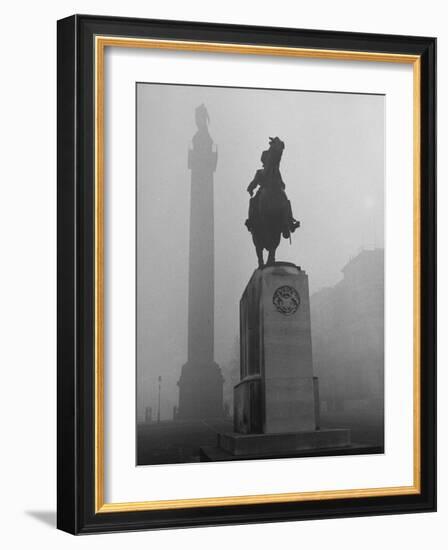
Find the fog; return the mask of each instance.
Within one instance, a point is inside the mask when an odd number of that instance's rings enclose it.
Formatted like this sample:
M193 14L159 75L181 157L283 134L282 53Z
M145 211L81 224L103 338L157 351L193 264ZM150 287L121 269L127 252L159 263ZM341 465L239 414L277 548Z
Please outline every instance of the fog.
M286 143L280 168L294 215L303 225L292 235L292 244L283 239L277 251L277 259L294 262L308 273L311 293L336 284L342 277L341 268L362 249L384 247L384 96L376 95L262 90L151 84L137 84L137 411L139 420L143 419L145 406L151 406L155 418L157 403L157 377L162 376L161 403L161 419L170 419L178 398L177 383L182 365L187 361L190 184L187 156L195 130L195 109L204 102L210 117L209 131L218 151L217 169L214 175L215 307L215 361L224 368L235 365L239 327L238 307L240 296L257 263L251 237L245 226L249 198L246 188L260 165L260 153L267 148L269 136L278 136Z

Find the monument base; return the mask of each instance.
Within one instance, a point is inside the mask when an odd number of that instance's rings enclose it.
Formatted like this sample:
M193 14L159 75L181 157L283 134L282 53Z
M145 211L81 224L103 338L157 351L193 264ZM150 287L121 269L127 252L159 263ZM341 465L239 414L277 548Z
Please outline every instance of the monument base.
M218 446L225 451L237 456L247 456L254 455L254 457L268 454L272 456L289 454L302 451L350 447L350 429L339 428L337 429L328 429L296 432L292 433L255 434L223 433L219 434L218 439Z
M213 418L221 418L224 416L223 403L223 378L220 367L215 362L205 363L187 362L182 368L180 379L178 383L179 389L179 405L177 419L182 420L197 420Z

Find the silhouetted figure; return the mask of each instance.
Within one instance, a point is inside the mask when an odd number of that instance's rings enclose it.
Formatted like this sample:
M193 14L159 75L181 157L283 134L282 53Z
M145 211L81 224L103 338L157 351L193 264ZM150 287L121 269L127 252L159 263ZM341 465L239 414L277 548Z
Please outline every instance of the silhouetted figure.
M263 252L265 248L268 252L267 265L273 265L275 261L275 253L280 241L281 236L288 239L295 229L300 226L300 222L296 221L293 216L290 202L285 192L285 185L280 174L279 165L285 145L279 138L269 138L269 149L264 151L260 157L264 168L257 170L253 180L249 185L247 190L251 196L249 208L249 216L245 223L252 236L256 251L260 268L264 266ZM252 195L258 186L258 190L254 198Z

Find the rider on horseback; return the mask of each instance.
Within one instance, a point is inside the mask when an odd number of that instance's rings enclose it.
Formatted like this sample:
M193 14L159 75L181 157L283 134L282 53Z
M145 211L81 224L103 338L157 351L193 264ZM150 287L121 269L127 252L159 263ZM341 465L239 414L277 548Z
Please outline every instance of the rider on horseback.
M273 138L269 137L269 149L264 151L261 155L262 169L257 170L254 178L247 188L247 190L252 198L250 199L248 219L246 220L245 224L249 231L253 232L258 222L258 205L260 193L263 188L269 186L273 186L284 195L285 206L282 224L282 235L286 239L300 226L300 222L296 221L293 216L292 211L291 204L285 192L285 185L280 174L279 165L285 145L278 137ZM259 187L255 196L253 197L254 190Z

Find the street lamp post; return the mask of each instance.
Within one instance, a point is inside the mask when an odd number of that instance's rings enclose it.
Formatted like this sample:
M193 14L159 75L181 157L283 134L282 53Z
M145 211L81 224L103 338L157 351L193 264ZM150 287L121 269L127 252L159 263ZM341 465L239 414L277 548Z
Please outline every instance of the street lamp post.
M158 378L158 409L157 422L160 423L160 404L161 388L161 384L162 378L160 375Z

